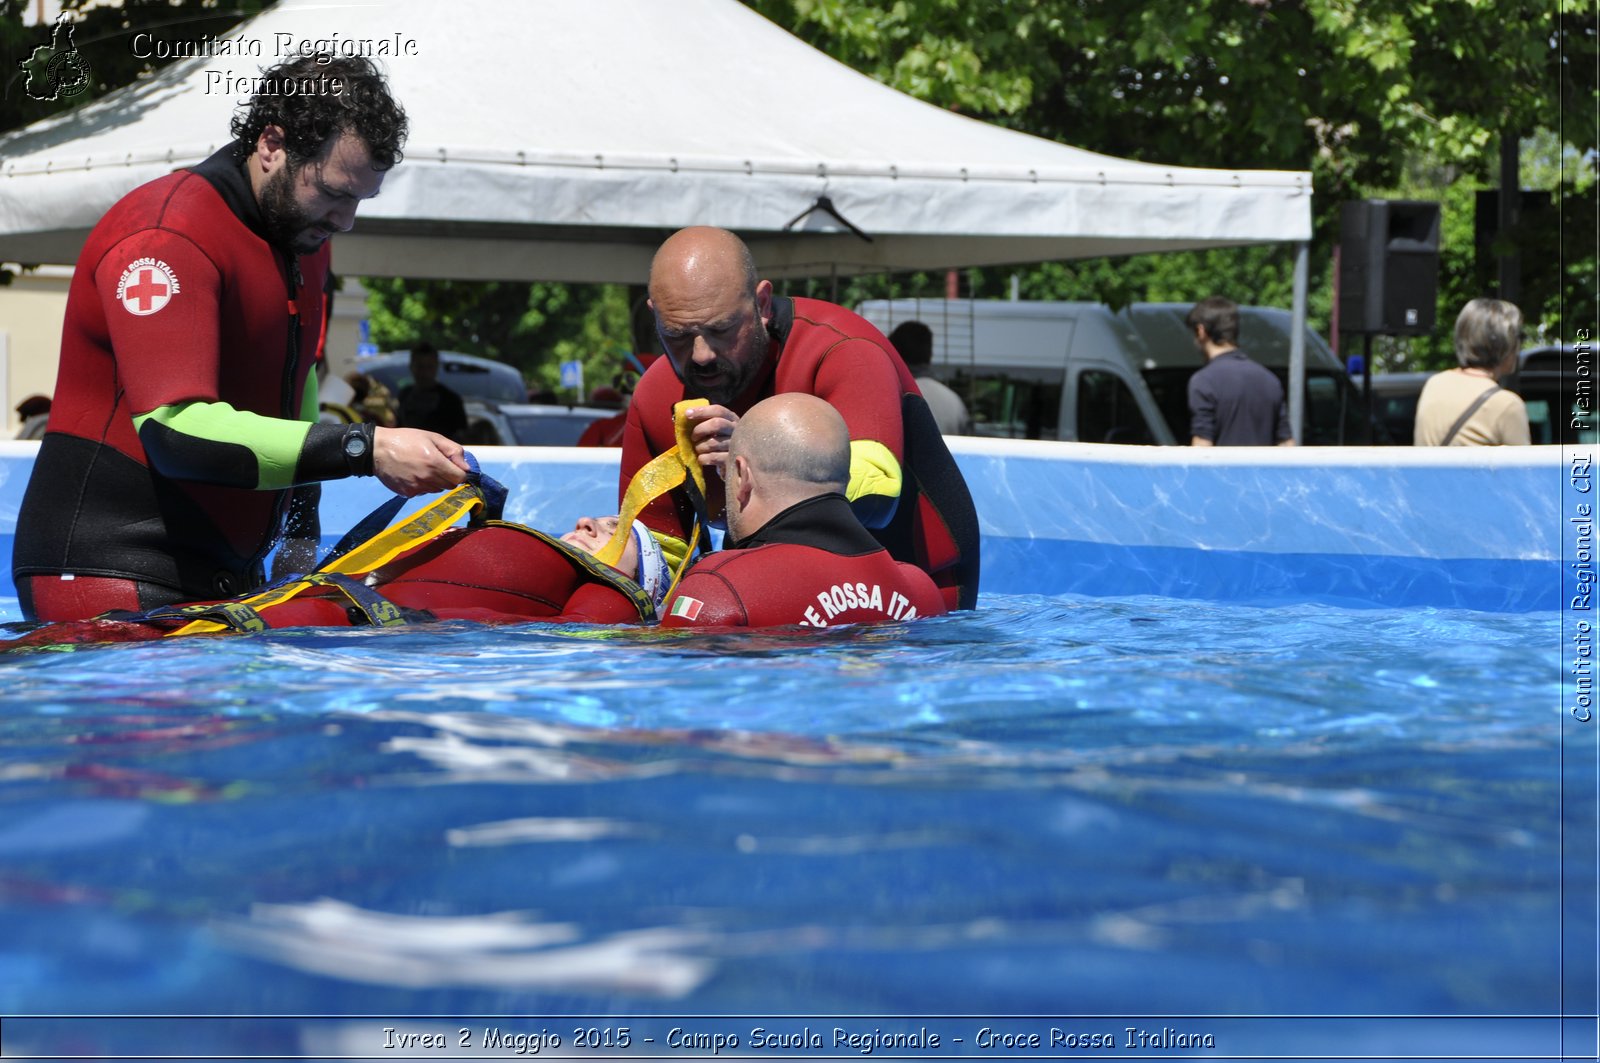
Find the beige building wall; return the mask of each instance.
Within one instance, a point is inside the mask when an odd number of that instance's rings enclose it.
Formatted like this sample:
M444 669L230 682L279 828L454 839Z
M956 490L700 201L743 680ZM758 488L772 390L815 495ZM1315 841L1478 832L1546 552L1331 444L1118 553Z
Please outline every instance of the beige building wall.
M18 273L9 285L0 286L0 355L4 364L0 368L0 409L3 413L5 429L0 435L10 439L21 426L14 407L25 398L34 394L53 395L67 293L72 273L70 267L42 267L37 270Z
M356 278L343 278L341 289L334 293L333 310L325 347L325 351L330 373L342 377L356 368L362 325L367 318L367 292Z

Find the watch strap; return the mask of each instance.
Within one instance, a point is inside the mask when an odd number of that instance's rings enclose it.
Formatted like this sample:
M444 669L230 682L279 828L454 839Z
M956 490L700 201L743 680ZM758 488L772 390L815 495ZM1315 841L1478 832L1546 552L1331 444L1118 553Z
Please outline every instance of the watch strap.
M342 438L342 447L351 476L373 476L376 424L359 422L347 425Z

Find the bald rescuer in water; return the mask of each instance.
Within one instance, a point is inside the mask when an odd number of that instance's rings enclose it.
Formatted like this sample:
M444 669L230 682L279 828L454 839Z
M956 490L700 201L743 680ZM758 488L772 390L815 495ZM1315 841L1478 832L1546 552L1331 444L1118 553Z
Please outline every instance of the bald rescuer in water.
M820 300L777 296L770 281L759 278L749 250L737 236L720 228L696 227L679 231L662 244L652 262L649 283L650 304L665 354L642 377L630 404L623 441L619 495L624 495L638 470L675 444L674 404L704 398L709 404L686 411L694 452L707 474L703 513L693 492L682 486L656 498L639 514L675 565L686 555L695 522L716 522L723 513L724 471L730 435L753 405L770 396L801 392L824 399L841 414L849 434L848 476L843 491L858 520L895 559L915 564L933 577L950 608L973 608L978 597L979 527L968 489L905 363L875 326L849 310Z
M897 561L858 521L844 493L851 466L851 436L842 415L826 401L807 394L789 392L752 405L732 431L724 464L728 534L723 550L702 558L689 570L663 608L663 625L673 627L802 625L815 627L907 620L946 612L945 599L931 577L916 565Z

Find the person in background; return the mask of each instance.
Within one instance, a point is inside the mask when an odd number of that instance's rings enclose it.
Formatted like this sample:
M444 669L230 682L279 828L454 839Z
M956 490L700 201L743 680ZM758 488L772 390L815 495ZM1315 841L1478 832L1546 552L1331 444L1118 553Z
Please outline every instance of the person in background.
M35 393L24 399L15 409L22 423L14 438L20 440L38 440L42 438L46 429L52 404L50 397Z
M19 513L11 571L25 617L61 620L239 594L265 581L264 558L284 539L275 557L291 571L316 551L320 481L373 474L395 493L411 496L460 484L469 470L461 446L439 434L361 424L319 424L314 364L325 322L331 235L351 228L360 204L376 194L401 155L407 119L376 67L366 58L321 53L295 57L262 73L258 91L234 116L231 141L205 161L141 185L113 205L91 232L77 261L67 303L54 407Z
M385 385L369 374L351 370L344 378L352 390L352 406L364 421L386 427L395 427L398 423L392 395Z
M972 423L966 405L957 393L933 376L930 369L933 351L933 335L930 327L920 321L912 320L901 323L890 334L888 338L907 365L942 434L947 435L968 434Z
M316 372L318 383L319 413L319 423L330 424L347 424L358 423L364 420L353 407L354 389L344 378L330 374L326 360L319 360Z
M859 519L896 559L925 566L953 608L973 608L977 602L980 546L977 518L967 486L906 366L876 327L848 309L819 300L777 295L770 281L759 278L749 249L733 232L694 226L669 236L653 258L649 279L649 304L665 352L643 374L630 404L620 466L619 500L641 467L675 446L675 404L701 398L709 403L686 411L691 445L707 475L706 520L715 524L723 512L723 471L729 439L741 416L762 398L798 391L825 399L843 416L850 432L850 475L844 492ZM685 559L697 517L695 499L682 486L656 498L640 512L675 567Z
M615 409L619 412L611 416L599 418L585 427L575 446L617 447L621 445L626 425L628 397L618 388L610 385L601 385L592 390L589 397L589 404L595 407Z
M1212 296L1197 303L1184 318L1196 345L1206 359L1206 364L1191 376L1188 386L1192 446L1294 446L1283 386L1272 372L1252 360L1237 345L1240 317L1237 305L1226 297Z
M825 400L799 392L776 395L752 406L733 429L724 468L727 497L727 535L723 550L699 559L688 571L663 607L663 626L676 627L799 625L817 627L907 620L946 613L945 599L931 577L918 566L894 560L858 520L843 493L850 475L850 433L840 413Z
M412 382L400 389L397 414L401 426L434 432L456 441L466 438L468 420L462 399L457 393L439 380L440 358L437 348L426 340L412 347L409 360Z
M1414 443L1418 446L1465 446L1530 445L1531 433L1525 402L1514 392L1501 387L1498 381L1518 371L1522 315L1516 305L1498 299L1476 298L1467 303L1459 313L1454 329L1454 344L1459 367L1436 374L1427 380L1418 398L1414 428Z

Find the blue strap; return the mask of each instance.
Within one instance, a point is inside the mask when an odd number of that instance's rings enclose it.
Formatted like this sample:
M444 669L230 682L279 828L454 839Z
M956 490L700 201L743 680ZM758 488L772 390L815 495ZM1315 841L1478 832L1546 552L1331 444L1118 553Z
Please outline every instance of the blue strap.
M482 472L478 460L470 451L463 451L470 470L465 481L479 488L485 503L481 517L476 514L471 522L475 525L490 520L501 520L508 492L506 487L493 478Z

